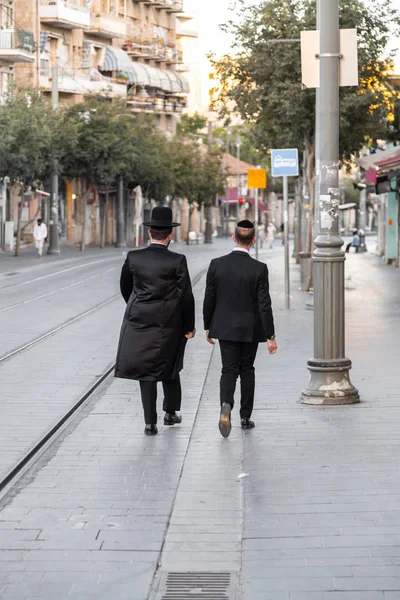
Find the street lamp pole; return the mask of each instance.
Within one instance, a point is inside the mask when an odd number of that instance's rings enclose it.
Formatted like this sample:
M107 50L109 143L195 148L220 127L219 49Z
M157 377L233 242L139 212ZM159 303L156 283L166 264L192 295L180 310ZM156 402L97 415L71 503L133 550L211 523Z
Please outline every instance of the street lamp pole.
M117 240L116 247L121 248L126 247L125 230L125 222L124 199L124 179L121 175L118 180L117 208Z
M283 180L283 187L284 209L284 244L285 266L285 309L290 311L290 270L289 247L289 229L288 206L288 177L284 175Z
M237 219L239 222L240 212L240 207L239 203L240 193L240 154L241 142L240 135L238 132L237 143L236 141L237 155Z
M350 378L351 361L345 357L344 272L345 255L342 249L343 242L339 234L339 64L340 57L339 10L339 0L320 0L320 155L320 197L315 199L319 206L318 235L315 241L316 248L313 255L314 273L314 358L308 362L310 377L309 386L302 394L302 402L306 404L327 405L352 404L359 401L358 391L352 384Z
M60 253L58 235L58 201L59 185L57 167L55 164L54 169L51 175L51 187L50 210L50 218L49 247L47 253L51 255ZM58 66L56 62L52 68L52 105L54 110L57 111L59 103L58 74Z

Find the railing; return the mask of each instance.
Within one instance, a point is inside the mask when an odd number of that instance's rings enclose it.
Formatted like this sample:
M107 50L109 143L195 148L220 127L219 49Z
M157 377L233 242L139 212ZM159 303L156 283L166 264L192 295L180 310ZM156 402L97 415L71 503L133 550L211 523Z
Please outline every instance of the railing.
M178 101L160 98L147 98L145 99L137 97L134 97L128 100L128 104L133 108L153 112L159 112L174 113L181 114L185 105Z
M78 2L74 2L71 0L40 0L41 6L51 7L56 6L86 13L90 12L86 5Z
M166 4L168 9L178 12L182 12L183 10L183 0L165 0Z
M157 60L168 62L179 62L179 52L174 45L167 41L162 41L147 30L134 32L130 40L125 43L125 48L130 55L141 57L150 58Z
M15 50L19 50L33 55L35 51L35 44L34 37L33 33L17 28L18 29L14 29L0 30L0 49L7 50L11 49Z

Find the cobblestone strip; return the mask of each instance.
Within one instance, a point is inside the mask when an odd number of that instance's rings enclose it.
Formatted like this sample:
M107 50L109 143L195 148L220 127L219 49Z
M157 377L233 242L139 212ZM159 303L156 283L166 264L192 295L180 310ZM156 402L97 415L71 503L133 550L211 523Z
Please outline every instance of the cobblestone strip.
M239 573L241 556L241 528L242 522L241 479L237 479L242 470L242 441L238 410L234 410L232 434L228 439L221 438L218 428L219 404L220 354L216 346L200 404L177 493L174 506L163 549L158 581L168 572L234 572Z
M115 380L102 397L82 413L82 420L67 431L59 444L43 456L37 470L20 481L15 496L0 512L0 599L5 600L84 600L92 598L106 600L146 600L159 558L194 420L209 363L211 350L199 336L188 347L184 383L183 425L165 429L160 422L160 435L154 438L146 438L143 433L144 423L137 382ZM203 292L199 285L198 300Z
M393 364L400 347L398 319L395 315L400 289L398 273L378 267L376 259L364 255L349 258L347 273L352 275L353 290L347 292L347 351L354 364L352 379L361 392L362 402L357 406L324 408L306 407L297 402L301 389L307 382L306 360L312 353L312 314L303 310L304 296L294 293L294 311L288 318L276 311L279 353L271 360L263 349L259 354L257 364L256 429L244 438L245 469L251 476L245 480L245 519L243 563L243 600L398 600L400 596L400 525L399 446L398 373Z

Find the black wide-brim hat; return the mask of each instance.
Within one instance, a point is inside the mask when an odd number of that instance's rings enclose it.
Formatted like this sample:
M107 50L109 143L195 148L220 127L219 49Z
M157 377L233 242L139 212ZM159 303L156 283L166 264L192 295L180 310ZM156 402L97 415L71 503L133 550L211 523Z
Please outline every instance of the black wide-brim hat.
M178 227L182 224L173 222L172 217L172 212L171 208L163 206L157 206L152 210L151 217L151 221L143 223L145 226L157 228L163 228Z

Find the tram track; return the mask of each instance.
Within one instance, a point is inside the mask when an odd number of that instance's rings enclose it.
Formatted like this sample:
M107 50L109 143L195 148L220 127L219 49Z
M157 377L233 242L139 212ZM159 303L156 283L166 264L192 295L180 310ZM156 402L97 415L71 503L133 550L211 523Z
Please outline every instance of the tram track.
M102 308L120 297L120 294L116 294L88 310L66 321L59 326L50 330L44 334L0 357L0 364L11 358L49 338L71 325Z
M75 418L82 408L92 399L96 392L112 378L115 367L115 362L106 368L105 370L92 384L74 403L62 416L58 418L48 431L43 434L5 474L0 478L0 500L13 486L25 472L29 468L33 465L35 461L44 449L53 442L64 427ZM65 322L65 323L41 336L29 343L0 358L0 364L18 354L56 334L70 325L82 319L117 299L121 296L117 294L97 305L91 309ZM201 280L207 269L203 268L192 280L193 287Z

